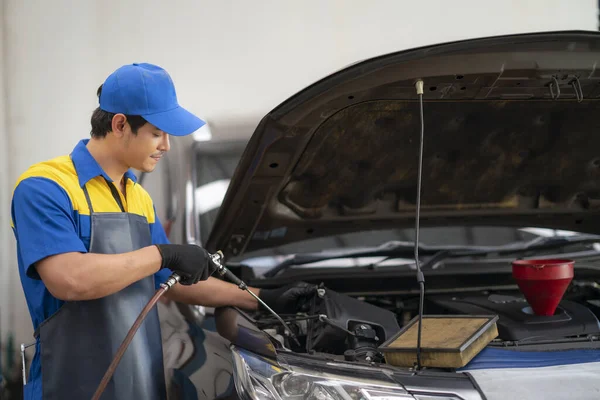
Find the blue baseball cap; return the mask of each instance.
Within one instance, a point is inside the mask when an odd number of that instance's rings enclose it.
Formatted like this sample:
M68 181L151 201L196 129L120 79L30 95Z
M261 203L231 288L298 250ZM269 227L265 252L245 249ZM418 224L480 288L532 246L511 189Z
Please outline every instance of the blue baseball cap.
M165 133L176 136L184 136L194 132L203 126L205 122L179 105L177 100L175 88L172 80L168 73L161 67L147 63L133 63L119 68L108 77L103 85L100 97L100 108L106 112L130 115L139 115Z

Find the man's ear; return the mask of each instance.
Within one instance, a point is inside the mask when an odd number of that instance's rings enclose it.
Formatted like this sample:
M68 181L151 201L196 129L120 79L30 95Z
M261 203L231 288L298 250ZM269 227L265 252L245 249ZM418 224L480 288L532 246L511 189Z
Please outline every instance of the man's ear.
M112 119L112 124L111 124L113 135L114 133L116 137L123 137L125 132L127 119L125 115L123 114L115 114Z

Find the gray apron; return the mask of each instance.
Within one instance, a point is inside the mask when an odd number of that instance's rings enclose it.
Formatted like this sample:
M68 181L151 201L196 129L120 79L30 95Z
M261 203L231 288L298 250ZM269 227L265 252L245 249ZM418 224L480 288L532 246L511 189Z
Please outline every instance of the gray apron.
M150 275L116 293L97 300L67 302L53 315L41 324L36 332L40 340L43 399L90 400L93 395L120 345L139 314L155 292L154 276ZM130 344L101 398L109 400L134 399L157 400L166 398L161 336L157 310L155 306L149 313ZM90 211L91 225L90 253L114 254L132 251L152 244L149 226L145 217L125 212L116 187L107 181L109 187L122 212L94 213L87 189L83 188Z

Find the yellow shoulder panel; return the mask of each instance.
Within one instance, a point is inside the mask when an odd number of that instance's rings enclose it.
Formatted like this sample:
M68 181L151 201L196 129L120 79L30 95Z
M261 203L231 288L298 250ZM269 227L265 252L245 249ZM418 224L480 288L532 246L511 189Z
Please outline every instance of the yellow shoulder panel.
M13 192L22 181L29 178L45 178L55 182L66 191L74 210L81 211L82 206L87 209L84 195L79 185L76 172L70 157L67 155L58 157L32 165L23 173L19 177L14 185ZM15 226L14 225L11 217L11 227Z
M80 188L77 175L69 156L61 156L56 158L35 164L28 168L18 179L13 190L25 179L35 177L46 178L55 182L65 190L71 201L75 210L79 209L79 200L86 200Z
M79 184L77 173L69 156L59 157L32 165L18 179L13 190L25 179L35 177L46 178L55 182L66 191L75 211L82 215L89 215L90 211L83 191ZM153 202L148 192L140 185L129 181L127 188L127 211L147 217L148 223L155 223L155 216ZM104 180L97 177L88 182L86 186L95 212L116 212L120 210Z
M137 212L145 216L150 224L155 223L155 216L153 200L147 191L139 184L133 185L128 185L127 189L131 192L128 194L129 202L129 208L130 212Z

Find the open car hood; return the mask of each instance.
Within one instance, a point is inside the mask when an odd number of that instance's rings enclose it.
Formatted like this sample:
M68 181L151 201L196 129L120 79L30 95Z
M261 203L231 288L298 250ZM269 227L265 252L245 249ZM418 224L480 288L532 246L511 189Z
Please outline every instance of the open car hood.
M315 237L364 230L414 226L420 128L419 104L414 82L419 78L424 80L424 120L425 130L421 219L422 226L463 224L547 227L593 233L600 229L600 33L591 32L555 32L477 39L425 47L382 56L355 64L314 84L285 101L262 119L248 144L233 177L206 246L209 251L221 250L228 256Z

